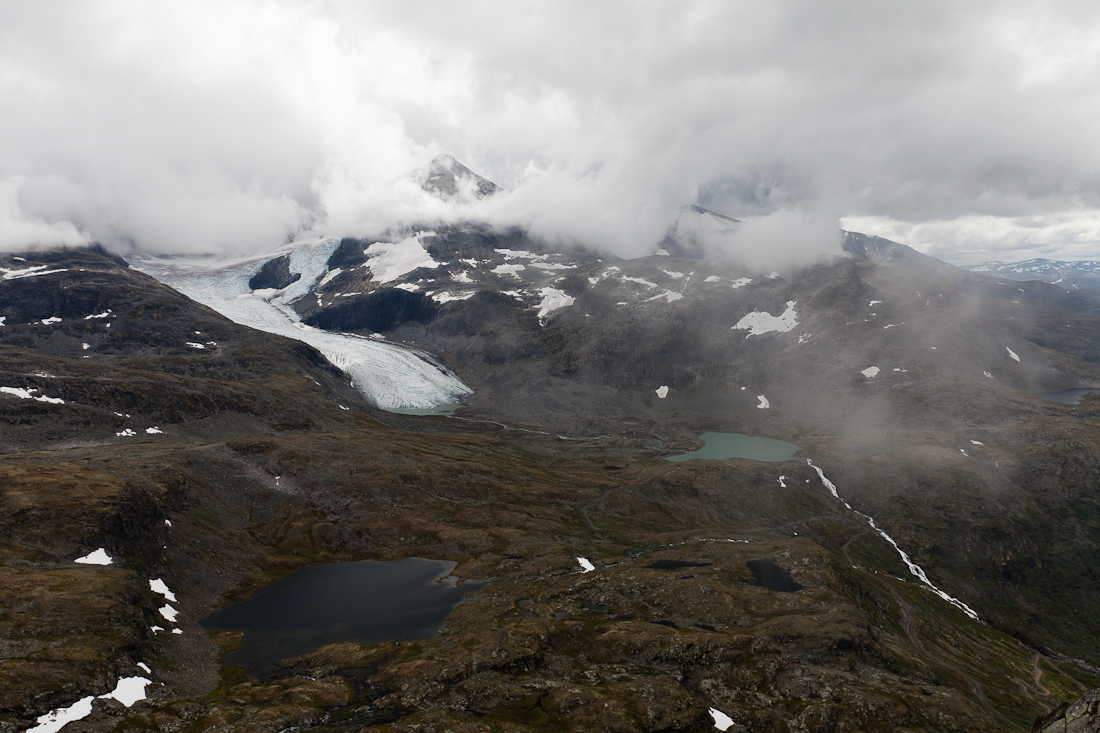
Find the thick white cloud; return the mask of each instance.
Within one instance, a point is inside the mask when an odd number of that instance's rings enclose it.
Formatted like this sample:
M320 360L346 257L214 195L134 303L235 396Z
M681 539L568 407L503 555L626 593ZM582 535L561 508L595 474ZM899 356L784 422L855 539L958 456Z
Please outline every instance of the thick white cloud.
M444 151L510 190L481 212L497 221L526 223L545 236L578 239L633 254L651 250L684 203L696 203L740 218L778 214L760 227L839 214L942 255L957 246L973 252L1034 241L1050 256L1095 254L1096 237L1066 221L1095 219L1100 208L1100 19L1093 3L707 2L493 2L443 3L235 1L230 2L7 4L0 34L0 178L12 189L0 217L0 246L71 241L86 235L114 247L158 251L267 249L304 230L367 235L395 222L453 215L419 191L406 175ZM1029 237L1005 236L1014 227Z

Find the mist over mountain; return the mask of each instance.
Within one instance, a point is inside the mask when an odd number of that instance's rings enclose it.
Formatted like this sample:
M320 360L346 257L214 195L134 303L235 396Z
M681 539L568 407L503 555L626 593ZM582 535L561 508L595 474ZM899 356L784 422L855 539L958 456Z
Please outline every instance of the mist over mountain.
M1057 731L1095 723L1100 675L1100 311L1099 11L1090 5L802 3L437 4L233 2L225 4L10 6L0 29L0 481L0 732L319 733L564 730L636 732Z
M611 4L599 10L545 2L517 8L398 10L385 3L255 3L242 1L116 13L100 5L72 4L62 14L30 6L11 8L1 29L0 90L7 112L0 124L0 243L6 249L97 240L113 250L157 253L266 251L307 234L371 236L396 221L422 221L446 215L408 174L447 152L506 190L489 205L492 220L631 257L652 250L688 203L741 219L763 216L844 220L843 227L905 242L943 258L964 251L968 260L1090 257L1098 239L1095 135L1097 115L1096 10L1087 4L889 7L846 2L810 9L793 2L760 7L702 2L666 8Z

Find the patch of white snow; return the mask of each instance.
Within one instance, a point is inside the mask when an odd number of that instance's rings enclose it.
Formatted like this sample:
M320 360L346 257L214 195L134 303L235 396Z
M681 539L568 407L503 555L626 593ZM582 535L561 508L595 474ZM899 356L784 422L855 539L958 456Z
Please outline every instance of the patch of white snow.
M713 275L707 277L704 281L704 283L718 282L723 278Z
M641 278L637 278L624 276L621 280L628 282L632 282L640 284L645 286L650 289L656 288L657 284L643 279Z
M50 317L45 319L40 322L44 325L51 325L55 323L59 323L63 320L59 317Z
M74 562L81 564L106 565L112 564L113 560L106 552L104 548L100 548L82 557L75 559Z
M724 732L734 725L734 721L728 715L717 709L712 707L708 709L712 717L714 728Z
M502 264L492 269L491 272L500 275L511 275L517 279L520 279L519 272L526 269L525 265L519 264Z
M794 309L797 301L787 301L787 309L780 316L774 316L766 312L754 311L742 317L739 322L730 328L734 329L750 330L750 332L746 337L774 332L790 332L797 324L797 314Z
M546 315L558 309L572 305L575 301L575 299L562 291L554 288L546 287L539 291L542 298L539 308L538 316L541 321Z
M877 366L871 366L861 371L862 375L869 379L875 377L879 374L880 370Z
M157 578L149 580L150 589L154 592L160 594L170 601L174 602L178 601L174 594L168 588L162 579Z
M364 250L364 254L370 258L363 266L371 271L373 281L381 283L390 282L418 268L436 268L441 264L434 260L424 248L422 242L422 237L434 235L434 232L422 232L413 237L408 238L396 243L380 242L373 243Z
M152 427L146 428L145 432L148 434L163 434L163 431L158 428L159 427Z
M583 573L591 572L596 569L593 563L587 559L583 557L577 557L576 560L580 564Z
M169 622L175 623L179 612L167 603L159 609L158 609L161 615Z
M110 693L99 696L99 699L114 699L121 703L126 707L131 707L135 702L146 699L145 687L152 683L148 678L136 677L130 677L120 678L117 683L115 690Z
M770 409L770 403L766 397L762 395L758 395L757 398L759 400L759 404L757 406L758 409Z
M1016 361L1020 363L1020 358L1017 354L1007 347L1006 346L1006 350L1011 358Z
M55 733L69 723L87 717L92 711L92 703L95 696L86 696L68 707L56 709L37 718L38 725L28 729L25 733Z
M654 390L660 399L666 398L669 391L669 386L662 386Z

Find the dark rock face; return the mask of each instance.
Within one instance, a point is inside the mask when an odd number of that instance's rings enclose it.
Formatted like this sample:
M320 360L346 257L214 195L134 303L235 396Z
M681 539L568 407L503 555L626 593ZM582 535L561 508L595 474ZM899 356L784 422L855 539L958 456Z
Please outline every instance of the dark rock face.
M1047 715L1037 720L1032 728L1032 733L1100 733L1100 687L1087 691L1084 696L1073 704L1065 703Z
M377 289L363 296L351 299L310 315L304 320L308 325L329 330L352 332L365 330L377 333L387 333L408 321L423 324L433 321L439 311L439 305L424 295L399 289Z
M364 251L371 241L353 238L343 238L337 248L330 257L328 264L330 271L338 268L346 270L356 267L367 261Z
M289 256L285 255L266 262L260 269L249 281L249 287L254 290L265 289L281 289L286 287L300 279L300 273L291 273L289 269Z

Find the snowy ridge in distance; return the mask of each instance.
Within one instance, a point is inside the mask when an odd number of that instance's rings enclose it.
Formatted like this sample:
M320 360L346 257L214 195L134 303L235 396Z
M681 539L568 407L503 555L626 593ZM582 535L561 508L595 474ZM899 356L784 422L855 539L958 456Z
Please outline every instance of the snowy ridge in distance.
M348 334L330 332L304 325L288 303L306 294L326 272L328 259L339 244L339 239L321 239L291 245L264 255L235 260L140 257L130 259L130 266L153 277L198 302L208 306L236 323L304 342L316 348L352 379L356 388L373 404L385 409L426 408L454 403L473 392L456 375L425 352L400 345ZM247 283L266 261L289 253L291 272L301 273L301 278L282 290L252 292Z

